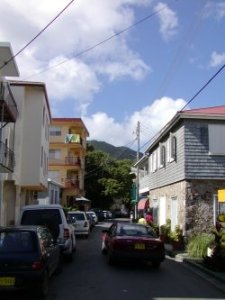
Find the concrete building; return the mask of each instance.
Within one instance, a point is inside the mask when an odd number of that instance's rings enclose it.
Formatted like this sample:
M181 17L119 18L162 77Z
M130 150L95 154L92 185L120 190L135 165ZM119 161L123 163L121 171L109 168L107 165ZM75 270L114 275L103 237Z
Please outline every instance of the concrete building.
M38 191L44 191L48 189L48 162L49 140L49 129L51 116L46 88L44 83L16 81L9 81L11 91L17 105L18 115L15 124L8 126L8 140L14 139L14 147L15 163L13 172L6 174L4 179L3 194L3 210L4 214L1 218L1 223L6 225L15 222L19 213L21 206L29 204L37 203L36 195Z
M61 191L63 186L56 182L50 179L48 179L48 190L42 192L38 192L37 195L37 200L38 204L42 205L45 204L49 205L50 204L60 204L61 202Z
M62 193L61 204L68 206L75 206L75 199L85 195L84 182L86 147L86 140L89 134L81 118L53 118L51 122L50 132L49 161L48 167L49 171L49 178L62 185Z
M0 225L4 225L8 223L12 222L14 216L15 196L12 192L8 187L6 180L14 171L15 165L15 155L14 151L15 139L15 126L18 116L18 110L16 102L9 83L6 79L6 76L17 77L19 76L19 72L15 60L11 57L13 57L13 53L11 48L10 43L5 42L1 42L0 45ZM6 193L8 195L8 199L5 198Z

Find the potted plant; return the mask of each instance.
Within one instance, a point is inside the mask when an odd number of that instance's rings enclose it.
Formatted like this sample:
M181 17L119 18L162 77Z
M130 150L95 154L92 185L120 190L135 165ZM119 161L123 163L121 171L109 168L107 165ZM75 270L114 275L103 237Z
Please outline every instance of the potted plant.
M177 226L176 226L174 231L170 231L169 236L170 242L173 247L174 250L183 250L184 248L184 241L183 234L182 230L178 224Z

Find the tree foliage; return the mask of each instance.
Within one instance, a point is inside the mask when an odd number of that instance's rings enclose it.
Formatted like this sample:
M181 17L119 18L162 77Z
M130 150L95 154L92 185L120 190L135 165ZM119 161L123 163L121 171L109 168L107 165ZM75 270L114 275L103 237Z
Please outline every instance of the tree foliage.
M118 160L113 158L108 154L104 152L100 151L95 151L91 146L88 150L86 158L86 166L85 183L86 197L92 201L92 206L94 207L109 208L113 204L115 199L122 199L123 204L129 204L130 200L130 192L132 184L132 179L129 173L130 173L131 167L133 163L132 161L128 159Z

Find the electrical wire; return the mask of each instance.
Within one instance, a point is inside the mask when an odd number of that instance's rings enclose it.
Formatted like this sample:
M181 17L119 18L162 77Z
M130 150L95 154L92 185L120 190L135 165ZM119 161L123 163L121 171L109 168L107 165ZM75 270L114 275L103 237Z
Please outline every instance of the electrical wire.
M205 83L202 88L200 88L196 94L189 100L181 110L182 112L198 95L210 84L208 83L212 82L215 77L225 68L225 64L220 68L219 69L206 83Z
M76 0L72 0L55 16L42 30L35 36L23 47L14 55L0 67L0 70L4 68L7 65L15 58L21 53L35 40L52 24L72 3Z
M219 74L225 68L225 64L223 65L222 65L214 75L210 77L210 79L197 91L194 95L183 107L180 111L183 111L197 96L212 82ZM152 141L156 139L156 138L162 131L167 125L167 123L160 131L156 133L153 137L140 147L140 149L141 149L146 146L146 145L151 143Z
M120 35L124 33L142 23L163 11L166 7L163 7L150 14L122 30L101 41L96 44L89 47L84 50L83 50L76 54L74 55L72 54L68 55L73 57L64 60L56 64L44 69L41 71L29 76L30 77L25 78L24 80L28 79L34 76L39 75L46 72L63 64L86 53L90 51ZM175 2L180 0L174 0L171 2Z

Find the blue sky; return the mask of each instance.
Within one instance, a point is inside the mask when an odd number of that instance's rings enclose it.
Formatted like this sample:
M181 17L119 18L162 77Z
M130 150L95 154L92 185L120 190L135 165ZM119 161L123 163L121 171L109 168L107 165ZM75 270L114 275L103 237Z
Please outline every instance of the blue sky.
M89 130L90 138L105 141L114 145L136 147L135 132L138 120L140 124L141 146L146 145L153 135L159 131L196 93L225 63L225 1L187 0L166 1L148 0L78 0L72 2L60 17L42 34L16 58L21 80L45 82L53 117L81 117ZM55 1L49 0L33 0L1 0L0 23L0 31L1 41L10 43L15 54L51 21L70 1L62 0ZM190 103L189 108L197 108L211 106L224 105L225 94L224 81L224 69L205 89L205 90ZM115 35L110 40L81 55L78 54ZM135 26L128 28L146 17L150 17Z

